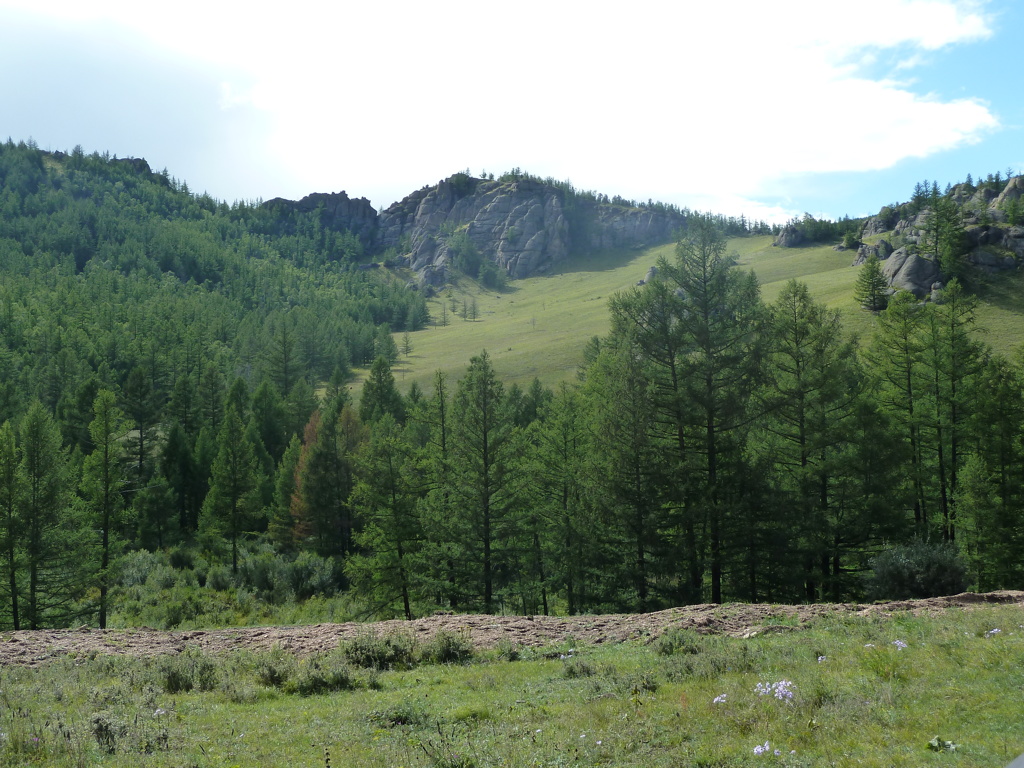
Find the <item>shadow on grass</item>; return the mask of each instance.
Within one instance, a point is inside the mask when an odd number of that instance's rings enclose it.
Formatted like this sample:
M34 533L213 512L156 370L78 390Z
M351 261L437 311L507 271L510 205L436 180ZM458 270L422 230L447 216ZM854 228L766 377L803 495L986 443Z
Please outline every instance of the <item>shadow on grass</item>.
M967 288L976 294L980 300L984 301L1000 309L1024 315L1024 273L1017 272L1010 274L976 276L967 282Z
M653 266L659 255L658 249L670 244L665 243L653 246L627 249L623 248L599 251L585 254L574 254L556 270L549 274L548 277L556 277L560 275L584 272L596 272L609 271L620 268L641 257L648 257L650 262L649 266Z

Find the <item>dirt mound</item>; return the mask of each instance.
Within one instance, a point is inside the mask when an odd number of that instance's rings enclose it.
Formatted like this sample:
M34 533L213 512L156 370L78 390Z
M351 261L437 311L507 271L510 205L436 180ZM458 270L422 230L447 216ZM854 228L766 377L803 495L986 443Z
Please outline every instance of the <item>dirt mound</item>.
M66 655L124 654L144 657L179 653L189 646L211 653L245 649L253 651L270 650L274 645L300 656L332 650L342 641L367 633L407 632L423 642L442 630L467 634L477 648L494 648L502 639L524 647L537 647L569 641L585 645L629 641L650 642L670 628L686 628L708 634L724 634L736 637L751 637L762 633L797 629L815 618L831 614L888 615L897 612L932 613L955 607L970 609L989 604L1024 604L1024 591L1002 591L988 593L967 593L946 597L871 604L815 604L807 605L707 604L673 608L652 613L562 617L540 616L500 616L439 614L410 621L393 621L282 627L254 627L211 630L163 631L147 629L113 630L90 629L18 631L0 634L0 664L36 666Z

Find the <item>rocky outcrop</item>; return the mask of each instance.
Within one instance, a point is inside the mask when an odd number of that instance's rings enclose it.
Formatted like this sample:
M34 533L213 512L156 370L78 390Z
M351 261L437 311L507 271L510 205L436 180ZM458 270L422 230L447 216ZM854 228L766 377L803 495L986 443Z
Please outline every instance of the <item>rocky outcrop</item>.
M321 226L333 231L350 231L358 236L364 247L371 248L374 244L377 222L377 212L366 198L350 199L345 191L337 193L313 193L296 202L280 198L275 198L265 202L263 206L273 212L282 221L282 227L287 227L287 222L294 221L295 214L307 214L319 211Z
M432 285L445 280L458 254L470 247L477 258L491 260L511 278L520 278L544 273L565 262L572 252L653 245L669 241L685 224L685 217L672 211L650 210L576 199L567 203L564 189L529 177L509 181L476 179L461 173L421 190L386 209L378 216L377 249L393 249L404 255L409 267L420 273L422 281Z
M1024 192L1024 176L1019 176L1009 179L1002 192L997 196L993 202L993 207L1002 210L1013 200L1019 200Z
M934 283L939 282L943 279L938 266L933 259L917 253L912 253L904 246L892 252L882 265L882 272L893 289L910 291L919 298L924 298L930 294Z
M886 240L880 239L876 245L861 244L858 249L857 254L853 262L852 266L858 266L862 264L873 255L881 261L887 260L893 252L893 246Z
M878 215L870 218L865 224L860 237L869 237L891 231L898 221L898 212L894 209L887 207L882 209Z
M799 229L795 226L791 224L783 227L773 242L773 246L784 247L795 247L799 245L803 242L803 236Z

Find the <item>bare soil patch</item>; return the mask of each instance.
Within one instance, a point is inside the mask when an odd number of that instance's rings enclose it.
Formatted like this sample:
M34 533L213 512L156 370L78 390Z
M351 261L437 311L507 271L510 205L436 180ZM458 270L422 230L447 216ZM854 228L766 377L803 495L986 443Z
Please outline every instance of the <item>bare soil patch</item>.
M335 649L339 643L362 634L407 632L423 642L442 630L465 633L478 649L494 648L502 639L524 647L539 647L569 641L585 645L631 641L650 642L671 628L685 628L708 634L750 637L766 632L797 630L816 618L832 614L892 616L896 612L935 613L951 608L971 609L991 604L1015 604L1024 607L1024 591L1002 591L986 593L965 593L948 597L869 604L770 605L766 604L705 604L673 608L652 613L562 617L439 614L410 621L396 621L175 631L144 629L102 630L83 627L76 629L23 631L0 633L0 665L37 666L67 655L121 654L142 657L177 654L192 646L212 654L237 650L264 651L276 646L302 657Z

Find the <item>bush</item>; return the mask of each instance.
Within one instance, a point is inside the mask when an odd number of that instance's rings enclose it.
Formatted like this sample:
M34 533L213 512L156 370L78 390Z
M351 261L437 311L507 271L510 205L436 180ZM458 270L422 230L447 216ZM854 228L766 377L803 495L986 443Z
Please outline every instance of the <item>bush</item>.
M358 667L382 670L397 668L407 668L413 665L415 659L416 641L412 636L404 633L394 633L380 636L375 633L366 633L355 638L342 646L341 651L348 662Z
M261 655L257 658L255 666L255 675L260 684L272 688L284 688L295 673L298 664L293 656L283 651L279 647L275 647L269 652Z
M214 566L209 569L206 579L206 586L210 589L217 591L225 591L234 586L230 569L224 566Z
M669 656L676 653L695 654L699 653L701 649L701 636L693 630L678 628L672 628L663 633L654 643L654 650L661 655Z
M916 541L907 545L895 547L881 554L871 561L872 569L868 583L869 596L873 599L904 599L933 597L962 593L967 587L966 575L967 569L955 545L947 543L934 543Z
M316 595L331 595L336 592L337 580L333 561L309 552L301 552L289 566L289 575L291 587L297 599L304 600Z
M116 583L123 587L140 586L146 583L151 572L162 564L161 558L157 555L144 550L137 550L124 555L117 563L117 576Z
M306 696L352 689L356 687L356 681L349 666L339 654L329 654L309 658L299 669L297 674L286 686L286 691Z
M210 658L197 649L189 648L179 655L161 658L158 663L158 669L164 690L169 694L183 693L195 690L202 691L214 690L217 686L219 676L217 664Z
M466 635L445 630L439 630L426 645L423 650L423 659L431 663L445 664L452 663L465 663L473 657L474 651L471 643Z

